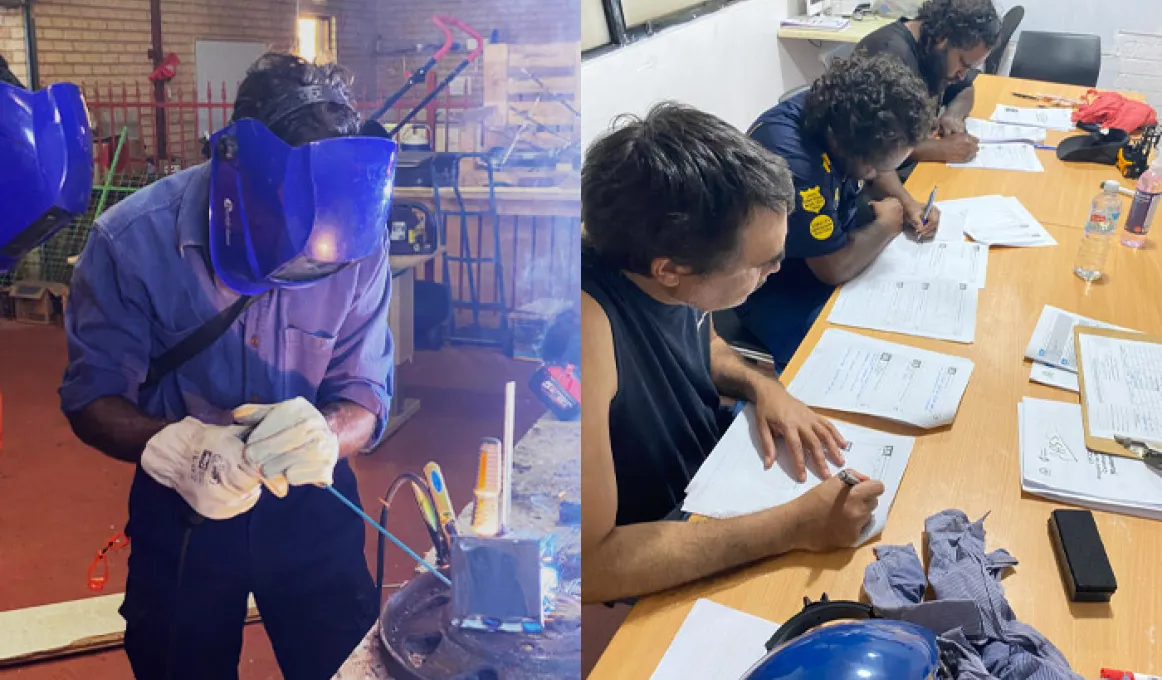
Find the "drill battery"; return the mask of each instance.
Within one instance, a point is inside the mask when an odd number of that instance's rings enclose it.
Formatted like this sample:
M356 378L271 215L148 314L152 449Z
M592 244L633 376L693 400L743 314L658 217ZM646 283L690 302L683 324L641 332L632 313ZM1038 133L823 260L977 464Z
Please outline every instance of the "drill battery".
M580 379L575 372L575 367L571 364L560 365L554 364L543 364L532 376L529 383L530 387L544 405L549 409L561 420L574 420L579 417L581 410L581 392Z

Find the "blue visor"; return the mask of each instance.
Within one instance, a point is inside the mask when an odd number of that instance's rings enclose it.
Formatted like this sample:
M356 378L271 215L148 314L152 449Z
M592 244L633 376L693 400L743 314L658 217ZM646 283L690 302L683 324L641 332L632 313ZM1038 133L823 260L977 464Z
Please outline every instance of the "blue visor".
M71 84L57 84L35 93L0 82L0 273L11 270L24 255L41 244L87 209L93 182L93 150L89 116L79 87Z
M397 147L392 140L366 137L346 137L327 139L296 147L289 146L255 119L244 119L232 123L211 138L210 246L216 275L230 288L244 295L256 295L274 288L304 287L386 247L386 231L395 174Z

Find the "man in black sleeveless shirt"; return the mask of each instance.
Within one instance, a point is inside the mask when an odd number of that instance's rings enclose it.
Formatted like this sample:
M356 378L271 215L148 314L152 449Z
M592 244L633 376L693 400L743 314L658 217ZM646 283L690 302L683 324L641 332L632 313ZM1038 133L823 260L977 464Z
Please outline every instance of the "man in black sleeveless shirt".
M775 437L784 437L800 478L806 479L806 463L829 478L824 456L841 465L844 440L832 424L790 396L776 378L749 367L713 330L708 312L736 306L780 268L794 193L787 164L728 124L708 114L674 104L662 104L642 120L633 119L596 142L587 153L582 180L582 209L585 232L582 262L583 415L582 462L583 504L582 540L585 602L615 601L661 590L760 559L798 549L822 551L852 545L884 490L882 484L866 479L852 488L831 477L799 499L764 512L708 523L661 521L680 504L689 481L716 444L729 421L720 411L720 395L754 403L767 467L775 463Z

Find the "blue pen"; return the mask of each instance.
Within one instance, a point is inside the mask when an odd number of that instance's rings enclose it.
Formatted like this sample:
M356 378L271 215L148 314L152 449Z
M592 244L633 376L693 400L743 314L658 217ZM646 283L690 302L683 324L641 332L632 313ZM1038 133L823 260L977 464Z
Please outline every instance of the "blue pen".
M1040 150L1044 150L1057 151L1057 146L1039 145L1035 145L1035 149Z
M922 216L922 221L925 226L928 224L930 213L934 205L935 198L937 193L937 187L934 186L933 190L931 192L926 206Z

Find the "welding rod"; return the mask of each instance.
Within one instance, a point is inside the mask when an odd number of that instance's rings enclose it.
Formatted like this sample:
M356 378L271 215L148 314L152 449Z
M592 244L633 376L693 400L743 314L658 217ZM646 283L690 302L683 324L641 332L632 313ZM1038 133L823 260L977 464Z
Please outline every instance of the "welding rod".
M515 410L515 382L507 382L505 388L505 404L503 442L502 493L500 507L500 519L499 526L502 533L508 531L510 526L513 474L513 445Z
M437 568L427 562L364 512L360 507L348 499L331 485L325 485L324 487L373 527L404 551L418 563L451 588L452 584L448 578L439 572Z

